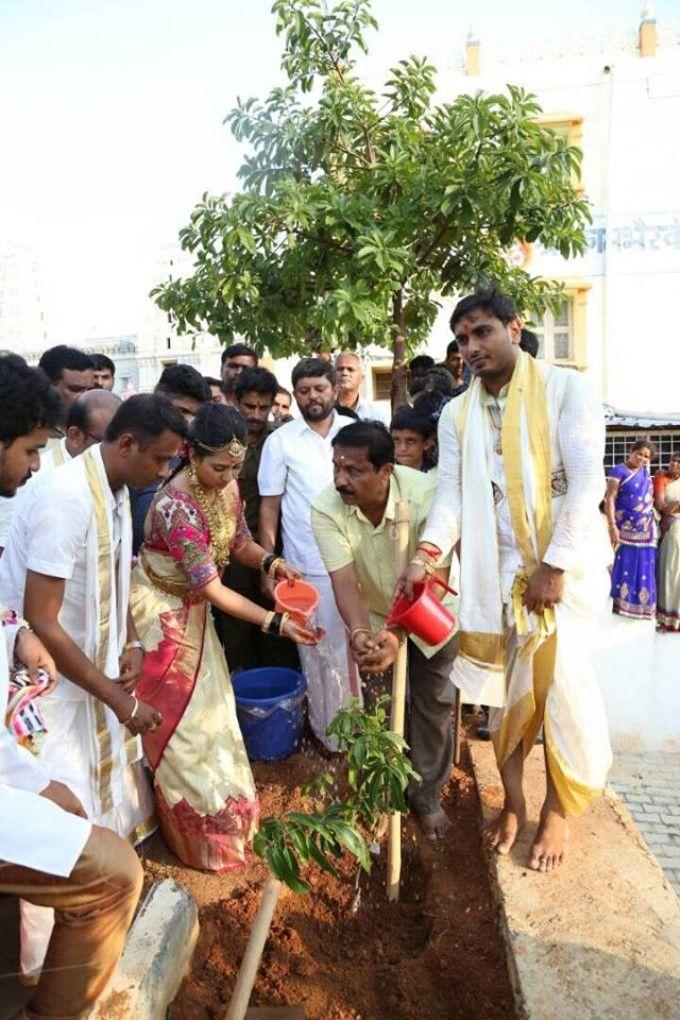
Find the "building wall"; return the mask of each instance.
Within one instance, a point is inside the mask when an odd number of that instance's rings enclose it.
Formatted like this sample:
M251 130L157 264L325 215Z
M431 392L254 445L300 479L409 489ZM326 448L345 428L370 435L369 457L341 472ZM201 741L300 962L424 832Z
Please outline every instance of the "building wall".
M644 58L639 55L635 31L622 39L597 41L584 38L574 45L524 53L495 52L482 41L480 74L471 76L455 70L442 77L439 99L450 99L463 91L502 91L507 81L536 93L546 120L572 126L574 141L583 148L582 186L592 205L593 223L587 232L588 248L584 256L568 261L535 245L526 268L533 274L585 285L585 352L580 367L588 369L606 403L632 410L674 411L679 402L675 378L680 367L680 347L671 297L680 291L680 136L680 41L677 33L663 33L658 54ZM435 327L433 342L443 342L444 314Z
M593 661L604 699L613 745L621 750L636 744L651 748L672 745L680 748L680 686L678 676L676 636L657 633L653 622L625 619L609 614L600 621L594 641Z
M0 242L0 349L20 353L27 348L46 344L46 330L41 297L38 264L34 253L28 246L14 242Z

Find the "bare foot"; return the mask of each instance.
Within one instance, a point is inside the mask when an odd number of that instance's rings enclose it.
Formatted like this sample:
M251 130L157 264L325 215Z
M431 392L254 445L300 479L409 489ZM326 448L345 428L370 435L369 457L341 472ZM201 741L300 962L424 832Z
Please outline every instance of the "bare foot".
M558 810L544 807L532 849L529 865L532 869L544 872L556 870L563 863L568 837L568 828L565 816Z
M515 808L503 808L496 819L487 826L486 833L486 839L487 845L494 849L498 853L504 855L508 854L524 825L526 818L526 810L523 803Z
M419 822L424 833L429 840L434 841L438 840L444 837L451 827L451 823L448 817L441 807L436 811L431 813L419 815Z

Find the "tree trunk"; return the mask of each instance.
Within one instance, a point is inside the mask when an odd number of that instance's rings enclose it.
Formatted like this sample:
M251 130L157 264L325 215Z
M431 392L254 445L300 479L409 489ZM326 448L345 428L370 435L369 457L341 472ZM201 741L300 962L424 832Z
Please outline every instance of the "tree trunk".
M406 343L403 302L403 293L400 289L393 297L393 340L392 344L393 356L393 370L391 388L391 403L392 415L401 407L407 405L407 384Z

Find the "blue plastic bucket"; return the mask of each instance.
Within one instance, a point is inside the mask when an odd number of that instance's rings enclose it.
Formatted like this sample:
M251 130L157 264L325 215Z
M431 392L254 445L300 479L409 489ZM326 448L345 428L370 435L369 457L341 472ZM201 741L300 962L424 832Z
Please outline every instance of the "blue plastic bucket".
M303 719L303 705L306 688L305 678L298 672L292 669L275 667L263 667L235 673L232 677L238 719L248 755L251 760L274 761L288 757L299 748Z

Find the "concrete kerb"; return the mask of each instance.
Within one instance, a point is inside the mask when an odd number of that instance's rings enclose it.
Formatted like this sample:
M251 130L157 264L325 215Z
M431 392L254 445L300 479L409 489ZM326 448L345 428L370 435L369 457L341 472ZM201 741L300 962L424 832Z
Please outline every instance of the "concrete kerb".
M91 1016L95 1020L165 1020L167 1009L177 992L180 984L190 965L199 930L197 905L190 894L180 885L170 880L162 880L152 885L129 932L123 956L109 986L97 1003Z
M489 868L505 942L518 1016L530 1020L570 1020L616 1016L623 1020L646 1017L677 1018L680 999L680 902L639 834L628 813L611 790L574 824L568 858L558 873L539 875L526 866L545 787L542 748L535 748L527 761L525 786L527 793L529 822L510 855L503 857L489 852ZM485 822L492 818L502 803L502 788L490 744L472 741L470 749Z

